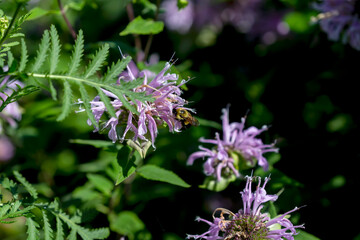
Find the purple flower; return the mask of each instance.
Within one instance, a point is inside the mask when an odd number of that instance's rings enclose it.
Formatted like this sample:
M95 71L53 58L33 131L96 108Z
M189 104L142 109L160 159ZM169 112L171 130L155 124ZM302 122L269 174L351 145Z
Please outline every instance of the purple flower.
M104 124L103 128L109 128L108 136L114 142L118 141L122 142L126 139L131 139L134 141L140 141L145 142L150 140L154 148L159 126L168 125L170 133L180 131L182 127L182 123L175 118L174 109L182 107L187 103L184 99L180 97L181 93L180 86L187 82L183 80L180 84L176 84L178 77L176 74L165 73L170 69L171 65L166 63L164 69L157 74L147 70L139 71L134 62L130 62L127 67L127 70L120 74L117 84L121 84L122 81L127 82L140 78L144 79L141 85L134 88L133 92L145 92L147 96L154 98L154 102L142 102L138 101L134 102L128 100L128 103L136 107L139 115L136 115L124 107L124 103L115 95L109 91L103 90L106 95L112 99L111 103L116 112L116 118L112 117ZM91 103L91 108L97 122L99 122L101 118L107 110L104 104L98 95ZM87 124L91 125L90 120ZM99 132L99 129L94 130Z
M327 33L329 39L333 41L338 41L342 35L342 41L344 44L348 43L357 50L360 50L360 21L358 16L355 10L355 5L357 0L326 0L320 4L314 5L314 8L322 12L312 20L319 21L322 30Z
M187 164L191 166L196 158L207 158L204 167L205 174L209 176L213 175L219 182L222 177L228 177L233 174L238 178L240 168L253 167L257 162L264 170L268 170L268 162L263 156L264 153L269 152L277 152L278 148L274 148L274 144L263 144L262 140L256 137L268 128L264 126L260 129L254 127L250 127L244 130L245 118L242 118L240 123L237 122L229 123L229 108L226 109L223 109L222 121L223 133L223 138L222 140L217 132L215 139L204 139L202 138L198 141L205 143L210 143L215 145L211 150L200 146L200 151L194 153L189 156Z
M14 155L14 151L15 151L14 147L11 141L4 135L1 135L0 133L0 162L3 161L7 161L11 159Z
M12 102L5 107L1 113L0 111L0 135L2 131L2 123L1 119L5 120L11 127L16 127L17 125L17 121L21 120L22 115L21 112L20 108L17 102ZM10 76L5 76L5 77L0 84L0 88L4 86L7 86L0 93L1 100L0 98L1 103L7 99L9 94L10 95L11 95L13 91L17 90L19 86L20 87L24 87L23 83L22 83L17 80L10 80Z
M297 207L283 214L271 219L268 213L262 213L263 204L269 201L276 201L278 197L277 195L268 195L265 189L265 187L270 178L265 178L264 184L261 186L261 177L247 177L247 181L244 190L240 193L243 201L243 209L241 209L235 214L224 208L216 208L213 214L213 222L200 218L195 219L198 221L202 221L208 224L210 227L208 231L200 235L188 235L186 239L206 239L210 240L251 239L257 240L268 239L278 240L283 239L293 240L296 234L296 228L304 228L304 225L300 225L294 226L286 216L299 209ZM258 179L258 184L254 193L252 190L252 183L254 179ZM220 216L214 216L220 211Z

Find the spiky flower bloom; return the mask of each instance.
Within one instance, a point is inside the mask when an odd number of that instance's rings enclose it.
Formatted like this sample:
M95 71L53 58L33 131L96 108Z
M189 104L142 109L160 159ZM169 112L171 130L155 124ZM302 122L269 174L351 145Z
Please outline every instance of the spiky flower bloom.
M274 218L271 218L268 213L263 213L261 212L264 206L263 204L269 201L276 201L278 197L277 195L268 195L265 189L265 187L270 178L265 178L264 184L261 186L261 177L250 177L246 176L247 180L245 188L241 193L243 204L243 208L236 213L233 213L229 210L222 208L217 208L213 214L213 222L198 217L196 220L205 222L210 226L209 230L200 235L188 235L187 239L227 240L246 240L244 239L261 240L270 239L277 240L284 239L293 240L296 234L296 228L304 228L304 225L300 225L294 226L291 221L287 218L289 214L299 209L296 207L289 211ZM252 190L252 183L254 179L258 179L258 184L254 193ZM214 216L219 212L220 212L220 216Z
M166 63L164 68L157 74L147 70L139 71L134 62L130 62L126 71L120 74L117 84L121 84L122 81L126 82L130 82L140 78L144 79L141 85L137 86L132 90L135 92L143 92L147 95L155 99L153 102L143 102L139 101L133 102L129 100L129 104L136 106L139 116L133 113L124 107L124 103L115 95L108 91L102 90L106 95L112 99L111 103L116 112L116 118L112 117L104 124L103 128L109 128L108 136L114 142L118 141L122 142L126 139L131 139L135 142L136 141L146 142L150 140L154 148L159 126L167 125L170 132L179 132L183 126L181 122L177 120L174 111L176 108L183 107L187 103L184 99L180 97L181 93L180 86L187 82L183 80L180 84L177 85L178 75L174 74L166 73L170 68L172 64ZM101 120L100 119L107 110L104 104L97 95L91 103L91 108L97 122ZM184 108L188 110L193 111L192 109ZM99 129L94 130L99 132ZM87 122L91 125L90 121Z
M206 158L206 162L204 164L204 171L206 175L213 175L219 182L222 177L228 177L233 174L237 177L239 176L239 170L246 168L255 166L256 162L266 171L268 170L268 163L263 154L267 152L276 152L279 150L273 146L275 144L264 144L261 139L257 138L258 135L267 129L267 125L259 129L253 126L245 129L245 118L242 118L240 123L238 122L229 123L229 108L221 110L223 111L222 119L223 139L220 139L220 135L216 133L216 139L204 139L202 138L198 141L205 143L210 143L215 145L212 149L208 149L201 146L199 147L201 151L195 152L189 156L187 164L191 166L197 158Z
M321 12L318 16L314 17L312 21L319 21L322 30L327 33L329 39L333 41L338 41L341 37L343 43L349 43L354 49L360 50L360 43L359 38L360 35L359 20L356 9L357 8L358 0L324 0L322 3L314 5L314 8Z

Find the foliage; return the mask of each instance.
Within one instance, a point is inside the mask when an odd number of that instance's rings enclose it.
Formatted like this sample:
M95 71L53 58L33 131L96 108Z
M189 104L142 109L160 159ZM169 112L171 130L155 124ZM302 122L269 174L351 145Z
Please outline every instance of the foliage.
M49 202L43 202L38 198L38 194L34 186L27 181L19 172L14 171L14 175L18 183L6 177L1 177L0 184L2 188L2 192L6 189L11 195L6 197L10 199L10 200L3 202L3 195L1 195L1 201L0 222L2 223L9 224L14 222L16 218L22 217L26 217L27 233L28 237L26 238L32 240L39 239L41 233L43 230L44 239L64 239L64 236L69 236L69 239L77 239L77 234L83 239L106 239L109 234L108 228L90 229L80 226L81 222L82 212L77 211L75 216L70 216L61 209L58 200L56 200ZM22 193L19 189L21 187L25 189L27 193ZM41 227L38 219L42 219L43 224ZM68 226L68 230L65 230L64 223ZM56 221L50 221L50 218Z
M336 223L339 229L346 228L350 231L336 233L328 230L327 218L350 219L347 214L356 215L357 210L344 213L336 208L344 206L346 191L356 188L357 175L356 168L349 168L358 157L357 144L353 139L359 134L357 123L360 119L357 109L350 104L359 100L353 77L357 74L356 59L360 53L339 41L329 41L318 23L310 21L319 17L310 0L257 1L241 15L232 14L242 9L232 7L238 3L243 7L248 3L237 1L211 1L210 7L201 1L173 0L175 11L170 17L178 13L194 14L175 20L175 28L166 17L168 0L85 0L33 1L16 0L0 2L0 239L53 239L180 240L191 234L205 232L207 228L194 222L196 215L210 219L215 208L241 209L238 193L244 188L244 177L248 175L272 177L266 189L269 194L282 195L276 203L271 202L262 210L272 217L298 206L303 206L288 219L296 225L305 224L306 230L298 230L294 240L360 237L354 221ZM201 158L191 166L187 165L187 158L199 148L199 139L213 139L217 132L222 137L221 111L228 103L234 111L231 122L238 122L245 116L247 127L272 126L261 137L265 144L275 141L281 153L268 153L264 155L269 164L269 171L253 166L239 170L240 176L230 175L220 181L202 173L204 166ZM123 105L120 109L132 114L134 123L141 122L141 106L155 104L157 100L138 88L155 90L148 86L156 74L162 71L168 60L171 67L164 73L179 76L176 85L180 85L191 113L200 122L200 126L185 127L179 132L168 132L168 124L157 125L156 149L152 147L151 141L133 141L133 132L122 142L111 142L107 136L109 127L102 120L106 118L120 120L113 105L115 96ZM118 76L136 65L139 70L148 73L130 81L120 81ZM106 110L100 120L94 116L94 99L100 100ZM19 103L18 116L11 116L12 103ZM122 131L127 126L119 124L115 131ZM20 81L22 85L8 86L12 81ZM6 152L12 157L2 159ZM260 11L253 13L258 3ZM175 29L186 24L186 29Z

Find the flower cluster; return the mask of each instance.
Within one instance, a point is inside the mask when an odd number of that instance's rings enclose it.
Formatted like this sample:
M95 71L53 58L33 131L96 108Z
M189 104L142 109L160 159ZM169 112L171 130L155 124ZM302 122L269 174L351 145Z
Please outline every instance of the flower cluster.
M208 149L200 146L200 151L191 154L188 159L188 165L192 165L197 158L208 158L204 164L204 171L206 175L213 175L219 182L222 177L227 177L233 174L238 177L240 165L242 169L248 166L253 167L257 162L264 170L268 170L268 163L263 154L267 152L276 152L279 150L273 146L275 144L264 144L261 139L255 137L267 129L266 125L259 129L253 126L246 129L244 128L245 122L245 118L242 118L240 123L237 122L229 123L229 108L223 110L222 120L223 136L222 140L217 132L216 135L216 139L200 139L200 142L213 144L216 146L212 149Z
M179 87L187 82L183 80L180 84L177 85L178 75L174 74L166 73L170 68L172 64L166 63L164 68L157 74L147 70L139 71L134 62L130 62L125 71L120 74L117 84L121 84L122 81L127 82L140 78L144 79L142 84L133 89L134 92L144 92L149 96L155 99L153 102L142 102L137 100L136 102L129 101L130 105L136 106L139 116L133 113L124 107L124 103L115 95L109 91L103 90L106 95L112 99L111 103L116 111L116 118L112 117L104 124L103 128L109 128L108 136L114 142L118 141L122 142L125 138L129 139L131 134L133 142L138 141L146 142L151 140L152 145L155 149L154 143L158 133L158 126L168 125L170 132L177 132L181 130L183 126L181 121L176 118L175 109L182 108L190 111L194 111L183 106L188 102L179 96L183 93ZM91 101L91 109L98 123L106 110L105 104L101 101L99 95ZM90 120L87 124L91 125ZM94 130L99 132L99 129Z
M304 225L300 225L294 226L291 221L287 218L289 214L299 209L297 207L285 213L274 218L271 218L268 213L263 213L261 212L264 207L263 204L269 201L276 201L278 197L277 195L271 195L267 194L265 187L270 178L265 178L264 184L261 187L261 178L258 176L258 184L254 193L252 190L252 183L255 178L246 176L247 180L245 188L241 193L243 208L236 213L233 213L229 210L222 208L217 208L214 212L212 222L201 218L197 218L197 221L201 221L210 225L209 230L200 235L188 235L187 239L194 238L192 239L224 240L228 240L232 239L236 240L247 239L259 240L268 239L278 240L283 239L293 240L296 234L296 228L304 228ZM217 212L221 212L219 217L215 216Z
M349 43L351 47L357 50L360 50L360 20L357 14L356 7L358 0L324 0L322 3L314 5L314 8L321 12L318 16L313 19L313 21L319 21L321 27L323 31L327 33L329 39L333 41L338 41L342 35L342 41L344 44Z
M10 127L17 127L17 121L21 120L22 115L21 110L17 102L12 102L7 105L0 113L0 161L6 161L12 158L14 154L14 147L12 143L9 138L5 135L5 131L2 124L9 124ZM23 83L22 83L17 80L11 80L9 76L5 76L0 85L0 89L3 89L0 92L0 101L3 103L13 91L15 91L20 87L24 87ZM6 72L7 68L6 66L3 70Z
M248 33L250 38L260 37L264 44L272 44L276 39L289 33L289 28L282 18L287 11L274 11L269 13L262 10L263 5L263 1L257 0L214 1L210 0L189 1L187 6L183 9L178 9L176 0L167 0L162 3L162 7L165 11L162 16L166 25L170 30L185 34L191 30L192 28L209 34L209 30L218 34L225 25L233 25L239 32Z

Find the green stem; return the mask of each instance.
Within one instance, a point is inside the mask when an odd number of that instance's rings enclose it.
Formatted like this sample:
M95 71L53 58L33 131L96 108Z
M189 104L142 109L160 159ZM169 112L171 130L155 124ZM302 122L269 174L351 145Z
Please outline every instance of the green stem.
M149 54L151 45L152 45L153 38L153 34L150 34L145 47L144 54L144 60L143 58L144 62L145 62ZM159 13L160 5L161 1L159 0L157 0L157 7L156 12L154 17L154 21L156 21L158 17Z
M15 11L8 28L6 30L1 40L0 41L0 47L6 39L6 38L12 27L19 12L22 5L22 3L18 3Z

